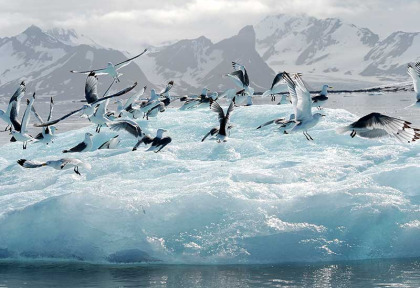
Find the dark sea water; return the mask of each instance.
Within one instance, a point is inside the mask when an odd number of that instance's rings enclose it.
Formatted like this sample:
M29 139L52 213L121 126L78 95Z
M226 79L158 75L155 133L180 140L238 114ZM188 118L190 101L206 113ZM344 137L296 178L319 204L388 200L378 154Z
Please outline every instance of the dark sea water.
M14 263L0 262L0 287L213 287L217 288L246 287L420 287L420 259L388 259L384 260L372 260L331 263L275 265L238 265L204 266L182 265L156 265L134 266L97 265L78 263L18 262Z

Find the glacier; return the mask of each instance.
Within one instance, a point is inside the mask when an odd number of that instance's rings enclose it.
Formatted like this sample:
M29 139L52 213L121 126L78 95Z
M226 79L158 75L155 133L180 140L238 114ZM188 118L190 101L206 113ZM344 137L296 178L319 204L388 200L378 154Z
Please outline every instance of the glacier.
M256 130L257 126L275 117L287 117L291 110L289 105L256 105L236 108L231 117L233 128L228 142L219 144L214 141L201 142L202 136L217 124L217 115L208 109L185 111L171 108L150 121L137 121L146 132L153 135L157 128L165 128L174 141L159 153L145 152L146 148L131 152L136 140L124 132L116 133L106 128L94 136L94 148L118 133L122 141L118 149L77 153L70 156L92 164L92 170L80 169L81 177L69 170L59 171L50 168L24 169L15 162L21 158L42 161L63 158L61 151L81 141L85 133L95 130L94 125L60 134L52 145L29 144L27 150L22 150L21 143L10 143L0 147L0 258L25 261L37 259L84 261L96 263L153 262L176 264L242 264L327 261L420 256L418 241L420 237L420 144L401 144L391 139L373 141L336 134L334 129L359 118L343 109L324 109L325 118L309 132L315 141L308 142L301 133L285 135L272 128Z

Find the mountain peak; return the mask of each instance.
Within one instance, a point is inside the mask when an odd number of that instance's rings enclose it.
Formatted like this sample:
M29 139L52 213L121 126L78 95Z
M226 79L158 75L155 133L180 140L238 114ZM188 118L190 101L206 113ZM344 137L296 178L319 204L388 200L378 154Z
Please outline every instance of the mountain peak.
M43 33L42 29L37 26L33 25L29 26L24 32L23 30L23 34L25 34L29 36L30 35L40 35L38 34Z

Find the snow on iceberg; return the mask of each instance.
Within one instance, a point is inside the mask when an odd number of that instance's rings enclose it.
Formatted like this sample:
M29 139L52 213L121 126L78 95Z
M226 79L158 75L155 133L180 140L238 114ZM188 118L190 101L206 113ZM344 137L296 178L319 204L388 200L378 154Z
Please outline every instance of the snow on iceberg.
M217 115L206 109L191 111L168 110L151 121L138 121L147 133L154 134L157 128L166 128L173 141L160 153L130 150L137 141L122 131L120 149L102 150L71 155L91 164L92 170L80 169L81 177L70 171L58 171L50 168L24 169L15 162L22 158L43 161L64 157L61 151L81 141L85 132L94 130L95 126L60 134L53 145L32 144L24 151L18 143L5 144L0 151L0 257L18 259L65 259L95 262L124 262L161 261L165 263L269 263L296 261L317 261L420 256L418 242L420 231L417 224L420 218L419 144L402 144L390 139L373 141L336 134L334 129L358 118L344 110L323 110L328 116L310 132L315 141L307 141L302 134L283 135L272 128L256 130L257 126L274 117L288 116L290 106L264 106L238 107L230 118L234 125L228 142L220 144L213 141L201 142L202 136L217 124ZM94 148L117 134L105 128L94 137Z

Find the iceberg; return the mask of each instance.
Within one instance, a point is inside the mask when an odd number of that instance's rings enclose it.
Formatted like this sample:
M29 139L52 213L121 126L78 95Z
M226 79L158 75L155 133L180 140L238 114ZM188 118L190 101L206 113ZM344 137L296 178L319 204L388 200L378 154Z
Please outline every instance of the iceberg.
M259 125L275 117L288 117L291 108L286 105L256 105L236 108L230 120L234 126L227 142L201 141L202 136L218 123L216 114L207 109L188 111L169 109L151 121L137 121L146 133L153 135L158 128L166 128L173 142L159 153L146 152L144 145L131 152L136 140L128 134L120 133L121 142L118 149L96 150L98 146L117 134L104 127L100 134L94 133L94 125L60 134L52 145L28 144L27 151L15 143L3 145L0 151L0 258L18 260L47 259L84 261L98 263L150 262L185 264L238 264L325 261L420 256L418 241L420 237L420 145L399 143L392 139L368 140L335 134L335 128L357 120L356 116L342 109L323 109L326 116L310 133L315 141L307 141L301 133L284 135L272 127L256 130ZM24 169L15 162L20 158L41 161L63 158L61 151L81 141L86 131L93 134L93 151L70 155L92 165L92 170L80 169L81 177L70 170L59 171L50 168Z

